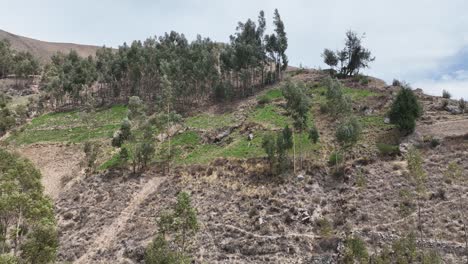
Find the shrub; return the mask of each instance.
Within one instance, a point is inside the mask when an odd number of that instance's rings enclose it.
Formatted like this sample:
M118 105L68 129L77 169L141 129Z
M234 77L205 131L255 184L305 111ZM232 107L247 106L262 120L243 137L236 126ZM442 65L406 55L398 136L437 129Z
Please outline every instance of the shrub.
M359 74L354 77L354 81L358 82L359 84L364 86L368 85L370 81L368 77L364 75L360 74Z
M367 249L363 240L358 237L354 236L356 237L351 237L347 239L346 238L345 244L344 263L347 263L352 264L357 262L358 263L367 263L369 258L369 255Z
M287 108L294 120L294 125L297 129L302 130L307 127L307 121L311 103L309 98L306 92L306 88L304 83L295 83L288 81L282 88L282 92L287 102Z
M346 148L347 148L355 144L359 139L362 130L359 121L355 118L353 117L341 123L338 127L335 135L337 140L340 144Z
M99 154L101 150L101 147L99 143L95 142L91 142L87 141L84 145L84 149L83 150L85 154L85 160L86 164L85 165L87 169L91 172L95 170L96 166L96 161Z
M440 140L438 138L434 138L434 136L430 141L430 146L431 148L435 148L440 145Z
M382 143L377 143L376 145L381 155L387 155L392 156L400 154L400 150L398 145L393 145Z
M442 104L441 105L442 109L446 109L448 107L449 103L450 102L446 99L444 99L443 101L442 99Z
M330 222L327 218L321 218L316 221L316 225L318 226L319 230L321 236L328 237L332 234L333 230L332 224Z
M408 134L412 133L414 131L416 124L416 119L422 115L422 108L416 96L410 87L406 86L401 89L392 105L389 115L390 120L393 124L397 125L401 132Z
M442 97L446 99L450 99L451 97L451 96L450 92L446 91L447 90L443 90L442 95Z
M309 129L309 133L308 137L310 141L311 140L315 145L318 141L320 136L318 131L315 125L313 126Z
M463 168L454 161L453 161L449 163L447 168L445 172L444 171L444 176L445 176L447 180L454 181L456 181L462 178L463 172Z
M342 84L338 80L327 77L324 82L324 86L328 89L327 90L325 95L327 99L326 111L323 112L328 112L332 115L337 116L341 114L347 114L351 113L352 108L351 99L347 96L344 93ZM320 110L325 110L324 108Z
M461 98L458 103L459 110L464 114L466 110L467 103L466 102L463 98Z
M276 150L275 149L275 140L273 135L269 134L268 134L264 136L262 142L262 147L265 151L267 155L270 166L270 170L272 170L275 163Z
M392 86L402 86L401 82L398 80L397 79L393 79Z
M402 216L405 217L409 215L414 211L415 207L413 194L407 189L403 189L399 191L399 197L400 201L399 206L399 211Z
M330 166L334 166L338 164L341 164L343 160L343 157L341 153L335 151L330 154L329 160L328 162Z

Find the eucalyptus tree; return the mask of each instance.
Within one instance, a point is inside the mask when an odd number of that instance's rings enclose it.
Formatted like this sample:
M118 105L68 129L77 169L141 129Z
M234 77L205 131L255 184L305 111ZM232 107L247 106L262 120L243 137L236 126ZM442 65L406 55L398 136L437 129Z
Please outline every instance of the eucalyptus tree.
M288 39L285 31L285 27L280 15L278 9L275 9L274 16L275 34L266 35L265 38L266 46L266 50L270 56L274 63L275 67L275 71L276 79L282 79L282 71L286 70L288 63L288 58L285 52L288 47Z
M0 200L0 259L3 259L4 254L10 254L19 260L20 263L50 263L55 260L58 243L56 224L54 219L52 202L44 195L41 183L41 174L30 162L0 148L0 192L2 196Z

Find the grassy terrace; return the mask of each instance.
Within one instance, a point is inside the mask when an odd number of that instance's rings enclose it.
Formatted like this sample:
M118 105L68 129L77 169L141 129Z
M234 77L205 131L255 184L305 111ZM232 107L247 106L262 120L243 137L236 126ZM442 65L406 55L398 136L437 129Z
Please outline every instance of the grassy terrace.
M254 141L248 141L246 134L241 134L236 130L220 144L213 144L205 142L202 138L202 130L213 134L217 129L235 125L239 122L233 113L215 114L202 114L186 118L183 124L190 129L174 137L171 141L171 150L175 164L206 164L219 157L234 158L243 158L262 157L266 155L261 145L263 136L268 133L274 133L287 125L292 126L293 120L282 107L274 102L281 99L283 96L280 89L272 89L262 96L269 98L270 103L252 108L247 114L246 121L259 124L265 129L254 131ZM8 139L11 143L22 144L30 144L40 142L66 142L79 143L89 140L110 138L115 131L119 129L122 120L126 115L128 109L124 106L115 106L110 108L102 109L89 113L85 113L77 111L47 114L34 119L18 132L12 134ZM309 153L320 148L319 144L314 144L309 141L307 133L295 133L296 153ZM359 117L364 127L390 128L391 126L384 123L382 116ZM346 88L345 92L354 100L359 100L379 94L366 90ZM108 160L102 164L99 169L106 169L120 162L115 150L110 145L106 148ZM314 96L312 101L314 106L311 110L310 118L313 119L313 109L325 99L325 88L321 87L309 89ZM157 154L155 160L161 160L160 152L170 147L168 142L156 143ZM128 141L125 146L130 148Z
M75 111L59 113L52 113L43 115L34 119L27 125L17 132L12 134L8 139L9 142L20 144L29 144L41 142L70 142L77 143L92 139L99 139L111 137L115 130L119 128L122 119L126 116L127 110L126 106L115 106L110 108L102 109L89 113Z

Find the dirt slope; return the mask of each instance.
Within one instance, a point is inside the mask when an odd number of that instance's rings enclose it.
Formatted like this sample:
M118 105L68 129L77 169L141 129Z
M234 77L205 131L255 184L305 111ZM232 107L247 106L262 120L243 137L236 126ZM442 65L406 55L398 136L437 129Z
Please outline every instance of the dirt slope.
M84 156L81 147L77 145L47 144L36 144L32 145L24 146L17 149L18 152L32 161L36 167L40 169L42 176L42 182L45 189L45 193L55 200L64 189L69 182L80 177L83 173L81 168L80 163Z
M54 54L58 52L67 53L71 50L75 50L80 56L86 57L90 55L94 56L95 52L100 47L96 46L67 43L60 43L48 42L25 37L17 35L4 31L0 29L0 39L7 39L10 43L13 49L20 51L28 51L32 53L35 57L39 58L42 63L46 63L50 61L50 57Z

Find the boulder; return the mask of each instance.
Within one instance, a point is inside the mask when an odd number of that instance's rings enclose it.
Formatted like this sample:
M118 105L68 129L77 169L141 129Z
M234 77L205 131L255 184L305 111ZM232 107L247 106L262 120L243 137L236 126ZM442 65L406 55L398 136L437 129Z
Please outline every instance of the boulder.
M457 115L462 113L458 107L450 105L449 105L445 107L445 110L449 112L454 115Z

